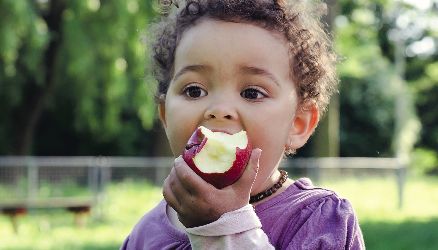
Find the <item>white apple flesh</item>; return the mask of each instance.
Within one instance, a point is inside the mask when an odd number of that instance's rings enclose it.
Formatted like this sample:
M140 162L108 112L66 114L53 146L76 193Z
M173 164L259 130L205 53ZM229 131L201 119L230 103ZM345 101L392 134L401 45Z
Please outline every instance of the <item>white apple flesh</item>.
M205 127L201 126L194 132L189 141L183 154L183 158L188 165L203 179L216 187L220 189L232 184L238 180L243 173L249 160L252 148L245 131L241 131L234 134L229 134L222 132L214 132Z

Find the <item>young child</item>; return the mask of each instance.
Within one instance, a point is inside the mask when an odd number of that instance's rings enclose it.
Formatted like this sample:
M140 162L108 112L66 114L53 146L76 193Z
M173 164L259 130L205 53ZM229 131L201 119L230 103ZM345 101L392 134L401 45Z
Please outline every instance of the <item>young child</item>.
M357 219L349 202L340 198L332 191L314 187L309 179L290 180L284 171L278 169L284 154L292 154L306 143L313 132L336 87L335 60L330 41L319 23L321 9L315 1L243 0L200 0L180 2L174 12L158 25L156 42L153 46L153 58L156 66L155 75L158 82L158 111L172 151L176 158L172 169L163 186L164 200L142 218L125 241L120 249L364 249L364 243ZM203 180L190 169L181 157L189 137L201 125L215 131L234 133L245 129L254 148L245 171L237 182L222 189L217 189Z

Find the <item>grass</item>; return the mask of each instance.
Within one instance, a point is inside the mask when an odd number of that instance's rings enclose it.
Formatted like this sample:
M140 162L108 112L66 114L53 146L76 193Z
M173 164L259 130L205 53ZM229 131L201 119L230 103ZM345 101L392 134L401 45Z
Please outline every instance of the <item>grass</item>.
M73 180L67 179L59 183L54 184L49 181L45 180L38 183L38 188L33 193L31 197L41 199L55 197L68 197L72 196L79 197L89 197L93 195L90 190L87 186L79 186L79 184ZM10 201L17 200L22 200L27 198L28 184L27 180L24 178L22 178L13 183L6 185L0 185L0 203L4 200Z
M30 215L19 217L19 234L14 234L8 218L0 215L0 249L9 249L13 250L26 249L118 249L126 236L144 213L152 208L161 198L161 189L144 182L127 181L122 183L110 185L107 189L107 195L99 209L94 209L92 216L88 217L87 225L81 228L74 226L72 215L61 210L33 211ZM397 208L397 190L394 178L345 179L337 181L323 181L320 185L336 190L338 194L349 199L357 212L368 249L438 249L438 178L423 178L409 178L405 190L405 204L402 210Z
M398 209L397 188L395 179L391 178L379 179L368 179L364 181L359 181L352 179L348 179L337 182L323 182L322 185L336 190L339 195L349 199L358 214L366 245L368 249L397 249L401 250L406 249L419 249L423 250L430 249L438 249L438 178L425 177L421 178L416 177L408 179L405 188L403 209Z
M161 198L161 193L160 188L151 185L145 182L135 182L128 181L121 183L108 186L107 191L107 195L103 200L102 205L95 209L89 217L85 227L75 227L73 215L62 210L33 211L30 215L18 217L19 227L18 235L13 232L9 218L5 216L0 216L0 249L28 250L67 249L118 249L135 224L144 213L152 208Z

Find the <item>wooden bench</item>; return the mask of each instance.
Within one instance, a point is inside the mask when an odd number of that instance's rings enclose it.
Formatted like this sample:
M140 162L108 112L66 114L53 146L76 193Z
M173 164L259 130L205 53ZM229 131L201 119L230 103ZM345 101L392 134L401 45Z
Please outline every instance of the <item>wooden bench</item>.
M95 203L93 199L86 197L83 198L79 197L61 197L57 198L48 198L33 200L22 200L0 201L0 209L1 213L9 217L13 228L14 232L18 233L18 217L23 216L27 214L29 210L44 209L65 209L70 212L74 213L74 221L76 225L81 227L85 225L85 218L90 212Z

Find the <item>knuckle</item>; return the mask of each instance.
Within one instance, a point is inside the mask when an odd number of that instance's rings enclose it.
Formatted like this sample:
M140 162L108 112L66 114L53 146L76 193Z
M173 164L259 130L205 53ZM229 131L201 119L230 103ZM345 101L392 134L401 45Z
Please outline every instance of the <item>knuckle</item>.
M173 189L176 187L177 183L176 179L174 178L168 178L166 185L168 188Z
M219 199L218 195L212 192L209 192L205 194L203 198L205 203L210 204L214 204L215 201Z
M190 175L188 173L184 172L182 172L179 177L180 177L181 181L185 182L186 183L190 182Z

